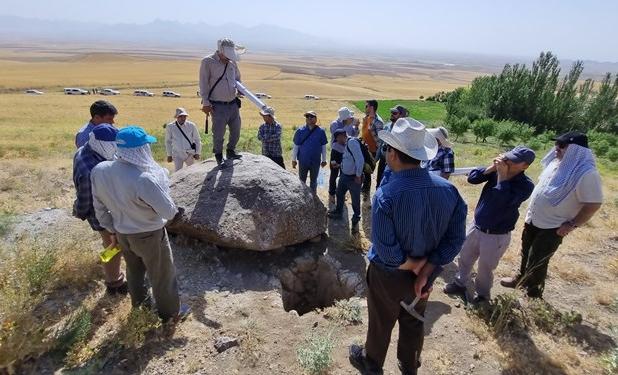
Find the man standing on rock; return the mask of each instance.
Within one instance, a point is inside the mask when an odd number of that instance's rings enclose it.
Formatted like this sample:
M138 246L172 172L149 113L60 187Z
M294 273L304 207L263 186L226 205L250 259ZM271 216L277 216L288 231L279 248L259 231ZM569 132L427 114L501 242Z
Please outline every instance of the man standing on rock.
M367 272L368 296L368 330L365 346L355 345L350 346L349 360L361 373L381 374L395 321L399 323L399 339L397 349L397 356L402 374L417 374L424 339L423 322L412 315L400 305L401 301L411 302L416 297L421 298L413 308L422 316L425 310L432 280L441 266L450 263L458 253L465 238L465 223L467 207L456 188L446 180L430 174L426 169L420 168L421 161L433 159L437 151L437 142L418 121L402 117L395 123L391 132L381 131L379 137L386 145L385 158L391 172L388 182L380 186L374 196L372 206L372 245L368 252L369 266Z
M353 116L355 114L348 107L341 107L338 112L338 118L330 124L331 142L330 167L329 190L329 204L336 204L335 196L337 189L337 178L339 174L343 156L345 149L345 143L341 144L336 140L335 133L338 130L342 129L351 137L358 137L358 128L353 125L355 120Z
M213 150L217 163L221 164L223 160L223 148L226 125L229 129L229 138L226 149L226 158L231 159L237 159L241 157L235 151L240 135L241 128L240 105L240 100L237 96L236 81L241 81L241 75L237 64L240 54L244 53L244 48L238 46L231 40L226 38L218 41L216 52L202 59L199 76L199 84L202 101L202 110L207 116L212 115L213 123L212 131L213 139Z
M292 167L295 169L298 163L299 167L299 177L302 182L306 184L307 175L310 174L310 188L313 193L317 193L317 180L320 168L326 166L326 146L328 142L325 131L317 124L317 114L313 111L309 111L304 114L306 122L306 125L296 130L293 141L294 144L292 152Z
M522 257L519 273L514 277L501 279L501 286L512 288L519 286L525 288L529 297L542 299L549 261L560 245L564 237L589 221L601 206L603 199L601 179L592 153L588 146L587 136L580 132L572 131L555 138L555 147L540 161L544 168L534 189L525 220L525 225L522 235Z
M156 138L149 135L140 127L131 126L121 129L116 136L118 160L102 162L93 169L91 176L94 205L97 218L103 227L112 234L112 244L117 242L121 245L127 268L127 277L129 293L134 307L151 304L144 278L147 271L159 317L164 321L180 320L186 317L190 310L185 304L181 306L171 248L165 227L169 220L176 219L183 214L176 207L169 194L169 184L168 171L157 164L151 155L150 144L156 142Z
M116 152L116 135L119 131L110 124L97 124L89 134L89 139L87 143L78 149L74 156L73 165L73 180L76 191L76 198L73 205L73 216L88 222L91 228L101 236L103 248L107 248L112 242L112 233L105 229L96 218L93 200L91 181L91 171L98 164L107 160L113 160ZM102 263L105 276L106 293L110 295L119 294L127 295L128 290L124 275L121 271L121 255L117 254L106 263Z
M349 137L345 129L339 129L335 131L334 136L336 143L344 149L341 165L341 173L337 190L336 208L328 213L329 217L335 219L342 219L343 207L345 201L345 195L348 190L350 191L353 211L351 232L354 234L359 232L359 222L361 217L360 198L364 161L359 139L353 137Z
M178 107L175 112L175 121L166 125L166 130L165 143L167 155L167 162L174 162L175 171L182 169L185 163L188 166L192 165L194 161L200 159L202 145L200 136L197 128L193 122L187 120L188 114L184 108Z
M286 169L282 155L281 137L282 133L282 126L276 121L274 108L270 107L266 107L260 111L264 122L259 128L257 137L262 143L262 155L263 155L269 158L284 169Z
M465 294L467 285L474 264L478 259L478 269L475 282L476 294L474 298L474 303L480 303L490 300L490 293L493 283L493 272L510 244L511 234L519 217L519 207L525 200L529 198L534 188L533 181L523 173L535 159L535 153L530 149L519 145L512 150L495 158L490 166L486 168L477 168L471 171L468 176L468 183L477 184L485 183L475 210L474 221L468 230L467 236L458 258L458 272L453 283L446 284L443 291L448 294Z
M98 100L91 105L90 110L91 117L90 121L77 132L75 138L75 144L77 148L84 146L89 140L89 134L95 127L101 124L108 124L113 125L115 117L118 113L117 109L109 102L104 100Z
M378 148L376 156L378 160L377 171L376 191L379 186L380 186L386 165L385 155L384 148L385 150L385 145L383 141L379 140L378 144ZM406 108L401 105L397 105L390 109L390 122L384 125L384 130L388 131L390 132L394 123L400 118L409 117L409 112Z
M366 116L363 118L363 122L361 130L361 137L367 146L368 150L375 161L377 153L377 149L379 141L378 135L379 131L383 130L383 121L377 113L378 103L376 100L367 100L365 104L365 112ZM368 172L366 171L364 175L364 180L362 190L365 199L368 201L371 187L371 178L372 172Z

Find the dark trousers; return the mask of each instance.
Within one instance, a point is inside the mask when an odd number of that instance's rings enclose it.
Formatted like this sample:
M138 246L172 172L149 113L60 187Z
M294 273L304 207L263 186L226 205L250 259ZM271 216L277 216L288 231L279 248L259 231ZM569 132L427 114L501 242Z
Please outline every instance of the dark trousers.
M530 297L542 297L550 258L551 258L561 243L563 238L557 234L557 228L547 229L538 228L531 224L526 223L522 235L522 257L518 279L521 286L526 288Z
M343 154L335 150L331 150L330 159L331 162L330 167L329 190L329 195L334 196L337 190L337 178L339 175L340 167L334 168L332 166L332 161L335 161L339 166L342 162Z
M337 192L336 209L337 212L342 212L345 199L345 194L349 189L351 197L353 211L352 222L353 225L359 222L361 216L360 201L361 185L355 182L355 175L347 175L342 173L339 179L339 184L337 188Z
M307 177L309 173L310 181L310 188L315 194L317 191L317 180L320 168L320 164L312 165L304 165L299 163L299 177L302 182L306 184Z
M278 165L285 169L285 166L284 161L282 156L277 156L263 155L270 159Z
M377 368L371 370L379 370L383 367L395 322L399 322L399 337L397 349L397 357L400 363L402 371L409 374L417 374L417 370L420 365L420 357L424 341L424 330L423 323L412 316L400 306L400 300L410 304L414 297L413 284L416 277L412 271L392 270L386 270L370 262L367 272L368 296L368 309L369 317L367 337L365 345L366 356L370 364ZM420 300L414 309L424 316L427 300Z
M386 166L386 162L384 154L383 154L381 158L379 159L377 167L377 173L376 190L380 185L383 175Z
M365 193L369 193L371 188L371 182L372 172L364 172L364 180L362 186L362 192ZM374 159L375 161L376 154L370 152Z

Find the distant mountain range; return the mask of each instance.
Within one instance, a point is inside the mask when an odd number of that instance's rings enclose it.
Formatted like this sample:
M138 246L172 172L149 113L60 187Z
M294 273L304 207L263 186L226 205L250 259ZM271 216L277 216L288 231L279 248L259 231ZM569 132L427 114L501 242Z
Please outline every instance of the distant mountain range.
M204 23L185 23L173 21L158 20L145 24L111 24L40 19L0 15L0 43L38 42L87 44L94 48L99 44L106 45L115 44L134 47L161 47L179 50L190 46L193 50L208 51L214 49L217 40L223 37L229 37L248 47L251 51L274 52L291 52L302 56L317 54L326 55L330 54L371 57L366 55L368 50L374 55L390 61L414 61L447 66L467 67L489 72L499 72L505 63L524 63L530 65L536 56L522 57L456 53L444 51L420 51L412 48L394 51L385 47L377 48L368 46L344 44L333 40L290 29L267 24L249 27L243 25L231 23L215 26ZM599 79L607 72L618 73L618 62L587 61L585 65L584 76ZM562 72L568 71L573 61L561 58Z

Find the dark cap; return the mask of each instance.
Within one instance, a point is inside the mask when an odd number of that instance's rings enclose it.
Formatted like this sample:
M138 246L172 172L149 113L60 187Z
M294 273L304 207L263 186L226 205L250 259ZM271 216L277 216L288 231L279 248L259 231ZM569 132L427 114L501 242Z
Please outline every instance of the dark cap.
M554 141L565 145L572 144L576 144L580 146L588 148L588 139L586 135L578 131L571 131L554 138Z
M116 136L119 130L111 125L106 123L102 123L94 127L92 131L96 140L108 142L113 142L116 140Z
M347 137L347 133L345 129L338 129L333 132L334 139L335 138L339 135L341 134L345 134Z
M389 110L392 113L398 113L406 117L408 116L409 112L406 108L401 105L397 105Z
M504 157L511 161L515 163L519 163L524 162L529 165L533 163L535 159L535 155L534 151L526 147L522 146L516 146L515 148L508 152L504 154Z

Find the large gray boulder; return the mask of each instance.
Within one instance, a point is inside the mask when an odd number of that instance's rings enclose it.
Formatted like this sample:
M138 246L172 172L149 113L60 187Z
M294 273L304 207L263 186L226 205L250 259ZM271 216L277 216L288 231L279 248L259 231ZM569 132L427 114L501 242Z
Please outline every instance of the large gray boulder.
M275 249L303 242L324 233L326 228L326 209L318 197L312 194L309 188L300 182L297 175L283 169L266 157L243 153L241 159L232 161L228 160L219 167L213 159L198 163L174 173L171 178L171 195L177 205L186 208L183 217L167 229L171 232L179 233L227 247L262 251Z

